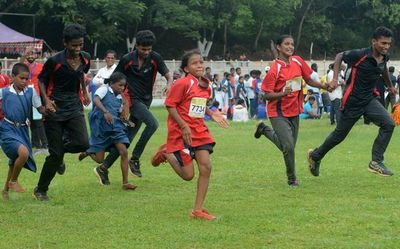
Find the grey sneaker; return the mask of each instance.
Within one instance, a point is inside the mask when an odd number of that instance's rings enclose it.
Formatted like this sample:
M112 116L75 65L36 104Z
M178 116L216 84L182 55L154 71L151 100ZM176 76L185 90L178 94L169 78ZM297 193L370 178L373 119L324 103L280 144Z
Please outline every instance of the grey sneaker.
M256 130L254 134L254 137L257 139L259 139L263 133L263 131L266 126L263 122L260 122L257 126Z
M33 196L36 200L43 201L49 201L49 198L46 192L40 192L38 191L38 187L35 187L33 194Z
M297 180L288 180L288 183L289 187L299 187L299 181Z
M262 122L260 122L257 127L256 132L255 130L254 136L257 140L258 139L263 135L268 138L268 139L272 141L274 140L273 136L274 132L273 128L269 127L271 126L266 125Z
M379 162L379 163L375 161L371 161L369 164L368 169L369 172L376 173L382 176L392 176L393 174L384 164L383 162Z
M310 173L314 176L319 176L319 172L320 164L321 161L316 161L312 159L311 154L313 151L313 149L309 149L307 153L307 158L309 166Z
M135 176L142 177L142 174L140 170L140 161L137 159L132 159L130 160L129 161L129 166L131 173L135 175Z

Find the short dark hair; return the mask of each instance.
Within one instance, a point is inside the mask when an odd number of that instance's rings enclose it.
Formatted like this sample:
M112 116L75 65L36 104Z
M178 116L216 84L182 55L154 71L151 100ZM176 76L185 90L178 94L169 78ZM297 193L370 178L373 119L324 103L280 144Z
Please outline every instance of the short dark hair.
M103 57L107 57L107 55L111 53L112 54L113 54L115 58L117 55L117 54L114 50L110 49L105 52L105 56Z
M113 73L112 73L108 81L108 84L111 85L120 81L124 79L127 80L127 78L124 73L119 72L115 72Z
M316 63L312 63L311 65L311 69L315 70L313 71L317 70L318 66Z
M13 65L12 70L12 75L16 76L17 75L21 73L22 72L28 72L29 74L29 68L26 64L22 63L17 63Z
M377 39L381 37L393 37L393 32L389 28L382 26L379 27L374 30L372 37L373 39Z
M219 107L220 103L216 100L214 100L212 104L212 106L216 107L217 109Z
M185 75L187 75L187 71L186 73L184 70L184 68L188 66L189 59L194 55L200 55L201 57L201 53L200 50L196 49L192 49L192 50L185 52L183 56L182 55L181 64L180 68L184 71L182 72L185 72Z
M312 100L310 99L316 100L316 99L314 95L310 95L308 99L308 100Z
M395 67L394 66L390 66L388 70L389 70L390 73L394 73L395 71Z
M240 105L241 105L245 104L244 100L240 98L237 100L237 104Z
M153 46L156 40L156 38L153 32L149 30L141 30L143 31L139 31L136 35L136 44L140 46L145 46L145 47L149 46Z
M84 38L86 35L86 29L82 26L79 24L73 23L75 24L70 24L65 27L63 31L63 36L64 42L68 42L74 39Z
M276 39L275 44L277 45L281 45L284 40L288 38L292 38L293 40L293 37L291 35L285 34L280 36Z

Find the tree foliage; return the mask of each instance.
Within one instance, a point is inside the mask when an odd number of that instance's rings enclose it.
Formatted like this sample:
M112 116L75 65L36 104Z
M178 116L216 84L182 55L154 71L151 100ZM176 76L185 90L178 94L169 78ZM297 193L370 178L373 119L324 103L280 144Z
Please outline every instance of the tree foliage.
M394 30L396 38L400 40L400 35L397 31L400 27L400 2L396 0L359 0L355 1L339 0L215 0L67 0L61 1L53 0L0 0L0 10L7 12L37 13L37 27L47 31L42 33L43 38L51 42L55 40L53 36L58 35L64 24L76 22L86 25L90 44L96 42L101 45L111 47L117 46L119 51L124 50L126 38L132 38L139 29L154 29L158 38L162 41L171 40L175 41L172 45L178 47L180 41L214 42L211 54L216 55L224 53L222 47L236 53L232 48L241 47L246 49L250 55L254 53L260 59L259 52L269 48L270 41L275 39L279 35L285 33L294 35L299 54L308 54L311 42L314 46L314 56L322 58L326 54L331 57L339 51L361 46L367 46L372 32L378 26L384 25ZM28 29L29 23L19 22L14 19L8 19L8 24L21 30ZM59 47L60 43L52 46ZM6 19L2 16L0 21ZM178 54L172 56L178 58Z

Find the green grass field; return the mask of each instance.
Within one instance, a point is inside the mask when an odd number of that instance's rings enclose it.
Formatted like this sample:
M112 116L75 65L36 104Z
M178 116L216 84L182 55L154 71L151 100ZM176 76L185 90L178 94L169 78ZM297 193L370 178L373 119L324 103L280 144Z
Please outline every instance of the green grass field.
M363 125L361 121L355 126L345 141L330 152L322 161L320 177L314 177L308 172L305 155L308 148L318 146L333 129L328 119L302 121L296 151L297 172L300 188L288 188L286 180L282 154L263 136L259 141L253 138L255 122L243 124L231 123L230 129L222 130L211 122L209 126L217 143L212 159L213 167L211 182L205 205L219 219L212 222L188 219L188 215L193 205L197 178L191 182L182 181L167 164L154 169L150 164L150 157L154 151L166 138L166 110L159 108L153 109L160 122L160 127L148 145L142 159L143 179L131 176L130 180L139 186L134 192L121 191L121 177L119 162L110 170L111 186L100 186L93 172L94 164L89 158L79 164L76 155L66 155L67 170L64 176L56 176L49 189L50 202L39 202L32 199L32 191L38 179L40 170L36 174L23 170L19 181L28 191L22 194L10 193L10 202L0 201L0 248L209 248L400 248L399 175L399 130L396 129L386 154L386 164L395 172L395 176L386 178L367 172L367 166L371 157L371 148L378 131L377 127ZM4 185L7 169L7 160L1 151L0 183ZM39 170L43 164L44 156L38 156L36 160Z

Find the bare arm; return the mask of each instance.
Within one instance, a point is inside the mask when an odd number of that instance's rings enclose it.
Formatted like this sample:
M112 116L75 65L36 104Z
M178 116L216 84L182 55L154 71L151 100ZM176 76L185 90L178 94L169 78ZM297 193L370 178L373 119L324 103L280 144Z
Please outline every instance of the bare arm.
M40 94L42 98L44 103L42 104L44 105L46 110L53 113L56 112L56 106L54 102L55 101L50 100L46 94L46 89L44 83L43 83L39 80L38 84L39 86Z
M393 85L390 79L390 74L388 70L386 63L385 65L383 74L383 78L387 87L388 87L388 91L393 95L395 95L399 92L397 90Z
M320 82L318 82L310 78L307 81L306 79L306 84L312 86L312 87L316 87L322 89L327 90L328 87Z
M166 78L167 82L165 87L163 91L165 95L167 93L168 93L171 87L171 85L173 81L173 77L172 77L170 72L167 73L163 76Z
M265 93L266 99L269 101L281 99L282 97L286 96L290 93L292 92L292 88L290 86L286 86L283 92L269 92Z
M338 80L340 69L341 63L342 65L343 56L343 52L339 53L338 53L335 58L333 70L333 77L331 82L328 82L330 88L335 89L338 85Z
M174 120L179 126L182 131L182 137L185 143L189 145L191 144L192 140L190 127L187 124L180 116L176 109L176 108L167 107L167 109L169 113Z
M93 103L94 103L96 107L104 113L104 117L109 124L111 124L113 123L113 119L112 116L104 106L101 101L101 100L99 96L95 96Z
M206 108L206 114L210 116L221 128L228 128L229 126L229 125L228 121L224 118L222 114L218 112L215 112L211 110L207 107Z

